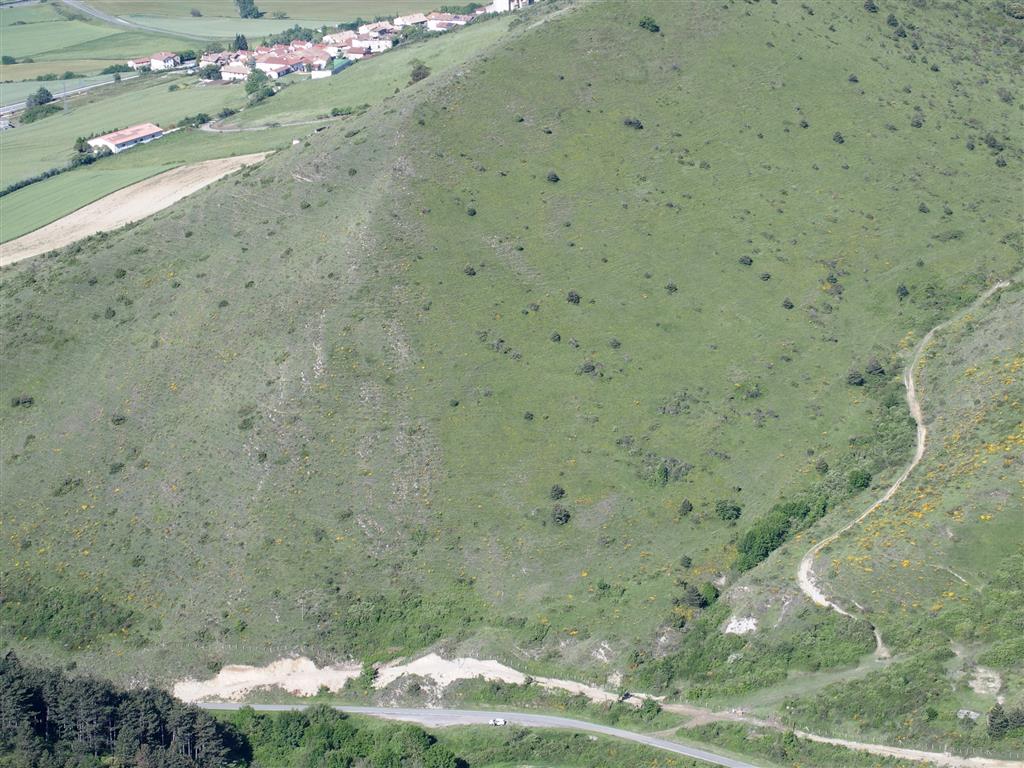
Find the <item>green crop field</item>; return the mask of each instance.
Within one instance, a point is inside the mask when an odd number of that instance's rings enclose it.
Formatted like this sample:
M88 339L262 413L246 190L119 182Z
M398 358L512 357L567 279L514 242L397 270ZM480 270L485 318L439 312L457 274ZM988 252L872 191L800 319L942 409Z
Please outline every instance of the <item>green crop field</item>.
M438 73L463 64L480 52L491 46L506 33L511 19L500 18L473 25L462 30L418 43L401 46L384 54L355 64L327 80L310 80L291 84L276 96L225 121L226 126L250 126L306 120L326 115L335 107L355 109L365 104L377 105L408 84L413 63L421 61Z
M110 75L94 75L96 76L53 81L28 81L5 83L0 83L0 104L6 105L21 102L28 96L43 87L50 91L56 98L60 98L65 89L69 91L77 88L106 82L111 83L112 79Z
M143 56L161 50L185 50L196 44L170 33L164 34L141 31L123 31L79 14L63 15L57 11L60 4L48 4L0 8L0 53L18 59L18 64L4 66L3 79L9 79L53 72L61 74L65 71L93 70L101 69L111 63L123 63L126 59ZM89 67L83 66L83 62L93 62ZM94 62L103 62L98 68Z
M293 18L330 19L338 21L349 21L358 17L373 18L379 15L410 13L429 9L423 0L265 0L257 6L263 11L267 20L271 22L274 12L285 12L289 22ZM121 16L137 15L160 16L168 18L191 18L191 9L199 10L203 17L224 17L238 19L237 7L232 0L147 0L95 0L94 6L109 13Z
M180 165L218 158L284 148L295 138L304 136L310 129L281 129L233 134L215 134L193 131L182 131L99 162L23 188L0 199L0 242L5 242L37 229L119 189Z
M240 107L246 97L240 88L196 85L194 79L167 77L125 82L118 86L117 95L107 93L69 102L69 110L30 124L23 125L0 134L0 150L4 151L5 161L0 169L0 185L5 186L13 182L67 162L73 157L76 137L89 137L142 122L150 122L169 127L185 116L203 112L215 114L224 107ZM168 90L170 83L180 87L174 92Z
M21 63L10 65L0 65L0 80L7 81L19 81L32 80L38 76L52 74L59 77L68 71L86 75L100 71L111 64L111 60L97 59L79 59L72 60Z
M534 676L551 674L725 708L745 704L798 726L897 744L1012 755L1024 733L991 734L958 721L958 706L984 711L1001 695L1018 707L1024 659L1017 637L1024 598L1019 577L1020 441L1021 119L1013 78L1021 65L1020 23L998 2L702 3L676 14L657 0L552 2L353 67L329 81L294 84L237 120L263 125L370 103L370 107L132 227L3 271L0 454L5 476L0 638L27 658L166 685L186 675L206 678L228 663L265 663L295 652L322 661L383 660L427 650L501 660ZM1001 278L1019 282L936 340L921 370L922 405L935 430L926 458L885 512L848 533L815 566L822 588L858 617L817 607L797 588L796 567L805 551L879 498L914 454L915 427L903 399L902 372L919 340ZM151 119L216 108L213 89L151 87L77 109L82 126L131 110ZM869 758L789 750L785 739L714 725L693 734L788 763L862 765ZM75 134L46 127L54 133L13 145L12 178L38 167L44 143L69 149ZM430 76L410 86L411 59L433 57ZM872 662L875 639L863 612L894 656ZM724 630L738 618L757 620L747 635Z

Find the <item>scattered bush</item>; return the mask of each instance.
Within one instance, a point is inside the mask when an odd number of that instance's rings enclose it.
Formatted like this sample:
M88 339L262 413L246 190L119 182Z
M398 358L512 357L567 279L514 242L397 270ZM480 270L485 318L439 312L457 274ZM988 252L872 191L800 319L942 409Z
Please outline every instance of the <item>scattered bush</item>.
M639 27L653 33L657 33L660 32L660 27L653 18L649 16L644 16L639 23Z
M418 61L414 63L411 71L410 80L410 85L421 81L427 78L431 73L431 69L423 62Z
M580 304L581 298L581 295L574 290L570 290L567 295L567 302L576 305Z
M642 130L644 127L642 123L639 119L635 118L625 118L624 121L624 125L632 128L638 130Z
M552 183L556 183L560 181L560 176L553 170L548 173L546 177L547 181Z
M556 504L552 511L552 519L555 524L559 526L563 526L569 522L571 518L570 512L563 505Z
M865 382L864 376L859 370L851 369L846 376L846 383L852 386L863 386Z
M556 484L551 487L549 492L549 496L551 499L556 501L561 499L566 495L566 491L561 485Z
M742 513L742 506L734 500L718 499L715 505L715 512L720 519L727 521L732 521L738 519Z
M869 487L872 477L871 473L864 469L857 469L851 471L847 476L847 487L852 492L858 491Z
M840 144L845 144L845 139L842 133L837 130L833 135L832 139L835 143Z

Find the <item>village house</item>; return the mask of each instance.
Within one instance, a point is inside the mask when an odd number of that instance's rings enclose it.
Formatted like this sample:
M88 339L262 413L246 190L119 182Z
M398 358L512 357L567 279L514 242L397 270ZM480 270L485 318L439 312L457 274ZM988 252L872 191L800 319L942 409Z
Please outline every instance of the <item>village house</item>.
M312 47L313 43L310 41L295 39L290 42L289 47L292 51L303 49L307 49Z
M88 140L88 145L95 150L108 149L115 154L139 144L145 143L162 137L164 131L158 126L151 123L145 123L107 134Z
M336 46L340 48L348 47L353 39L357 36L356 32L351 30L347 30L342 32L325 35L322 39L322 44Z
M427 29L434 31L447 31L456 26L463 26L469 22L473 17L470 17L445 13L434 12L427 16Z
M345 58L353 61L362 59L372 54L368 48L354 47L348 47L342 50L342 54Z
M361 25L357 30L360 35L368 35L372 37L377 37L390 35L397 31L396 27L386 21L377 22Z
M150 67L150 58L146 57L147 58L133 59L129 59L126 63L129 68L136 71L148 70Z
M150 59L150 69L154 71L169 70L174 68L180 64L180 58L176 54L169 52L159 52L152 55Z
M233 54L230 52L209 52L203 54L200 59L200 64L203 66L215 65L219 66L223 66L227 64L232 60Z
M408 26L419 25L426 25L428 20L426 15L422 13L417 13L402 17L395 17L392 22L395 28L400 29Z
M228 82L235 81L245 81L252 72L252 68L246 64L241 62L234 62L220 68L221 79Z

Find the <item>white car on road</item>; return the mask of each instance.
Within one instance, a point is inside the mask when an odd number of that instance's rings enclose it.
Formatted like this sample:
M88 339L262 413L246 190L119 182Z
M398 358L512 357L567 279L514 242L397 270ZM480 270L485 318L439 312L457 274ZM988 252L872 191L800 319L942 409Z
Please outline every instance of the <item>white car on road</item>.
M489 725L494 726L502 726L506 725L506 720L502 718L491 718L488 722Z

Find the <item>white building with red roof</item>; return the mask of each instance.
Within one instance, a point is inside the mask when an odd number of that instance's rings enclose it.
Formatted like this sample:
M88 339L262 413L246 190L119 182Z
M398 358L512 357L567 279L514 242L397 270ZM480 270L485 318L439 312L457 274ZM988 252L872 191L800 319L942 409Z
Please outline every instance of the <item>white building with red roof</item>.
M137 145L157 139L163 136L163 130L157 125L150 123L144 123L90 139L87 143L95 150L108 149L115 154Z

